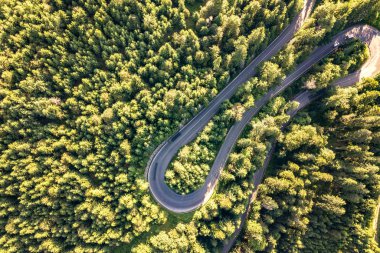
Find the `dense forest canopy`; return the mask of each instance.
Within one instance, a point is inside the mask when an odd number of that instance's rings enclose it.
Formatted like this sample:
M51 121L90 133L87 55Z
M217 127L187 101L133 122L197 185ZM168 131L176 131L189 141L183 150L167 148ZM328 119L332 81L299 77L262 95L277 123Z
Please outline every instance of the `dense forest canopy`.
M155 147L216 94L239 69L277 34L299 9L301 1L278 2L241 1L234 3L219 0L205 2L195 13L188 10L195 3L180 1L54 1L0 1L0 56L1 174L1 246L8 252L16 252L25 249L29 251L58 251L71 250L84 251L99 250L122 243L128 243L143 232L151 230L151 225L165 222L167 214L151 200L143 175L148 157Z
M379 156L380 85L379 80L367 79L355 87L334 90L323 100L318 109L305 111L289 126L280 142L278 155L271 167L272 175L265 179L248 221L243 236L233 252L253 252L253 249L261 249L269 252L275 250L282 252L380 252L379 248L373 239L371 224L380 189Z
M254 119L231 155L217 191L207 205L188 215L175 216L160 208L150 195L144 173L147 162L154 149L211 100L240 70L278 35L302 7L302 0L275 1L271 0L76 0L72 1L50 0L0 0L0 252L115 252L115 246L122 246L121 251L146 252L205 252L221 248L239 225L239 217L244 212L252 185L249 178L261 165L273 137L280 140L276 172L266 180L237 249L252 250L276 249L348 251L375 250L367 230L378 188L379 117L378 82L371 79L357 88L332 91L321 110L302 117L283 136L279 128L286 120L287 100L294 90L272 101L258 118ZM187 161L188 155L180 153L177 159L189 170L169 170L172 176L171 186L179 192L192 191L200 185L228 128L255 99L273 86L314 48L348 25L364 22L380 27L379 0L325 1L319 2L311 19L287 47L272 60L260 67L258 75L245 84L230 101L226 101L222 109L195 142L188 145L195 158ZM366 49L361 43L351 43L316 67L296 88L313 81L318 88L325 87L333 80L359 67L365 58ZM303 203L283 197L284 188L275 188L276 183L293 179ZM318 140L314 146L290 142L288 136L305 134ZM294 227L294 216L287 217L290 212L299 214L301 227ZM332 236L323 232L331 228L340 228ZM315 151L322 159L310 158L309 154ZM198 157L198 149L208 152ZM277 208L270 210L264 207L271 204ZM369 173L374 177L364 177L362 173ZM314 244L319 235L321 244ZM350 127L351 122L363 124ZM329 202L336 203L332 211ZM346 101L340 104L342 95ZM318 188L319 181L325 182Z

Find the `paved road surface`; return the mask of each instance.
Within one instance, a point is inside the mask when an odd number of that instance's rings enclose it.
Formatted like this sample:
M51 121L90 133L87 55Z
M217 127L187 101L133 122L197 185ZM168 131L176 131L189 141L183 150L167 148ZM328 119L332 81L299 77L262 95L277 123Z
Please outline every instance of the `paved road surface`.
M370 57L361 68L361 69L338 80L331 84L335 86L345 87L353 85L360 81L363 78L372 77L380 73L380 32L374 28L366 25L361 26L356 26L348 29L336 36L330 44L334 43L339 38L356 38L362 41L368 45L370 50ZM246 211L240 217L241 222L238 228L224 246L222 252L226 253L230 251L242 229L249 212L250 204L256 199L258 187L262 181L266 170L274 152L275 146L275 141L272 141L272 147L268 153L263 165L259 170L254 173L253 178L254 189L250 196L250 200L246 207ZM298 102L298 107L288 113L290 117L289 121L293 117L301 110L307 106L312 102L322 97L323 91L316 93L308 90L300 93L293 98L293 101ZM283 127L284 128L288 123L285 123ZM341 44L344 41L339 40Z
M348 29L336 35L330 43L320 47L313 52L310 57L298 66L294 72L289 75L282 81L280 85L270 90L262 97L256 101L254 106L246 111L243 116L242 120L233 125L229 131L220 149L204 185L192 193L185 195L180 195L176 193L165 184L165 172L170 162L182 146L193 140L215 114L218 110L221 103L232 96L238 87L255 74L257 66L262 62L268 59L275 54L290 40L306 18L309 15L314 4L314 0L307 0L305 4L304 8L294 21L257 57L224 89L212 100L208 106L204 109L174 135L162 144L154 153L147 168L147 176L150 190L153 196L160 205L169 210L178 213L182 213L189 212L197 208L207 201L211 196L220 174L226 163L228 156L244 128L264 105L272 98L279 94L301 76L316 63L331 53L337 47L346 41L352 38L357 38L369 44L378 32L369 26L356 26ZM340 85L344 86L350 84L351 82L376 70L370 63L363 71L354 74L342 79ZM378 62L380 58L374 56L373 61ZM309 98L305 97L303 103L308 103Z
M315 0L306 0L303 8L299 15L295 18L289 26L285 28L279 36L261 53L233 80L209 103L209 105L200 112L189 122L170 138L161 145L153 154L147 169L146 174L149 184L150 191L155 199L160 205L169 210L178 213L189 212L197 208L209 199L215 186L220 173L220 168L212 170L206 180L206 183L199 189L187 195L180 195L176 193L166 185L164 177L167 167L172 159L177 153L181 147L193 140L215 114L219 109L222 102L230 98L235 92L239 86L249 80L256 72L256 67L261 63L267 60L277 53L285 44L289 42L295 33L301 26L310 13L314 4ZM222 154L224 160L228 157L229 149L228 152Z

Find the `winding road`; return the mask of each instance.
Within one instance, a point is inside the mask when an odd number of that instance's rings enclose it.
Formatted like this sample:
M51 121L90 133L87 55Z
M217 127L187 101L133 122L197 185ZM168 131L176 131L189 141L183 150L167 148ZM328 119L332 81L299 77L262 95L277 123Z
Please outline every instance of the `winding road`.
M238 87L250 79L257 71L257 66L275 55L284 45L290 41L306 19L310 14L316 0L305 0L304 6L302 10L296 17L267 48L248 64L248 66L234 79L201 111L175 134L159 146L152 155L150 159L145 173L149 184L150 191L156 201L163 207L175 213L184 213L192 211L199 207L209 199L218 180L222 167L216 168L217 164L212 168L202 187L191 193L186 195L182 195L178 194L168 187L165 182L165 173L169 164L181 147L191 142L206 125L217 112L224 101L232 97ZM224 164L229 154L230 150L225 150L216 160L222 158Z
M375 75L380 69L380 47L379 31L369 26L365 25L351 27L336 35L331 42L318 48L302 63L276 87L270 90L266 94L256 101L254 106L244 113L242 119L234 124L229 131L218 153L204 185L192 193L185 195L178 194L168 187L165 182L165 172L170 162L181 147L193 140L215 114L218 110L222 102L231 97L239 86L245 82L256 73L256 67L261 63L276 54L284 45L290 41L294 34L300 27L311 11L315 0L307 0L302 11L286 29L260 54L232 81L198 114L175 134L159 146L153 154L147 167L146 174L151 194L161 206L175 213L185 213L195 210L210 198L217 183L222 170L226 164L228 156L244 128L264 105L272 98L278 95L300 77L316 63L328 55L345 42L354 38L358 39L369 45L371 57L360 70L340 80L333 85L345 86L352 85L362 78ZM295 113L316 99L311 92L305 91L295 98L299 102L299 106ZM255 173L254 181L255 189L261 183L265 170L265 166ZM266 159L269 160L273 151L271 151Z
M336 39L341 37L343 34L343 38L355 38L360 40L368 45L370 52L370 57L359 70L335 81L330 85L332 86L347 87L355 84L364 78L373 77L380 73L380 32L376 29L367 25L361 25L359 26L355 26L348 29L337 35L330 44L335 43ZM255 172L252 178L253 182L253 190L250 195L248 204L247 203L245 212L240 217L240 224L231 237L225 244L222 250L223 253L229 252L236 241L237 238L244 226L245 221L248 216L250 208L250 204L255 200L258 192L258 187L261 183L264 177L265 172L274 153L276 142L272 139L271 147L261 168ZM298 103L298 107L292 110L287 113L290 117L288 121L282 126L282 130L298 112L306 107L311 103L321 98L325 92L322 91L317 93L309 90L301 92L291 100Z

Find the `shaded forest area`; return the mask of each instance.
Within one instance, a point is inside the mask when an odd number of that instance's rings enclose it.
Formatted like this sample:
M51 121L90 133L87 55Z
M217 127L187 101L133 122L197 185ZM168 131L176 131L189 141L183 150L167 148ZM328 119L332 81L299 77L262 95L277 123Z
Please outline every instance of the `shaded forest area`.
M227 132L233 124L241 119L245 111L254 105L256 99L260 98L268 89L278 85L280 81L285 75L281 63L276 60L265 62L260 68L257 77L252 78L238 89L237 93L233 96L231 100L225 102L221 107L218 113L193 142L183 147L179 152L178 156L169 167L166 173L166 180L169 186L181 194L186 194L199 188L203 183L213 163L220 146L223 142ZM300 87L310 89L319 90L326 87L329 83L338 78L354 71L365 61L368 55L368 49L360 42L354 41L345 45L332 55L315 66L309 73L304 75L298 83L292 88L286 91L289 95L297 91ZM239 151L235 151L229 158L232 163L237 162L237 168L232 169L228 167L223 172L225 177L229 169L236 170L240 170L240 174L245 177L252 166L247 165L252 158L243 158L245 155ZM263 113L270 115L274 113L272 110L278 111L282 104L278 99L274 108L263 109ZM230 179L235 181L235 176L229 175Z
M266 111L253 121L231 158L216 193L208 204L191 214L175 217L160 208L149 195L147 183L144 179L144 171L148 158L155 148L211 100L246 63L259 52L283 29L302 7L302 1L226 0L193 1L175 0L136 0L26 1L7 0L0 3L0 249L7 252L113 252L116 245L129 245L121 250L137 252L204 252L220 248L238 226L239 216L244 211L251 188L250 176L261 164L268 148L269 137L283 138L279 130L280 124L285 121L286 98L278 98L266 107ZM226 102L227 120L230 124L263 92L274 84L298 62L302 61L312 49L346 26L360 22L378 25L379 0L353 1L322 1L309 23L279 55L261 67L260 75L252 80L230 101ZM239 246L252 249L311 247L317 232L324 230L314 221L321 216L330 217L310 204L318 196L318 203L324 203L320 196L331 196L328 186L339 187L339 182L333 180L320 191L325 195L310 195L308 212L303 213L301 218L311 220L295 232L299 236L307 234L306 239L300 243L286 239L293 230L285 228L294 221L285 221L281 218L294 203L284 204L275 215L261 206L253 209L254 230L249 225ZM340 209L341 219L350 220L351 224L359 224L356 234L361 237L356 241L344 243L341 249L363 242L367 210L356 210L362 206L354 204L369 198L378 191L360 193L354 202L344 196L346 189L341 188L336 197L338 203L349 203ZM328 82L349 71L338 62L325 63L319 72L335 74L310 77L317 85L326 86ZM284 141L281 155L285 168L287 160L303 166L296 158L297 150L289 150ZM334 150L329 138L318 148L332 150L336 155L335 161L345 161L346 152ZM328 121L311 120L298 128L328 128ZM371 141L356 144L369 158L374 137L370 133ZM352 55L353 62L346 65L355 67L365 49L358 47L357 54L347 52L342 55ZM260 194L275 201L282 195L270 189ZM336 120L349 111L357 110L353 100L352 107L337 110ZM354 179L362 186L376 188L370 179ZM345 137L346 130L342 128L332 140ZM256 248L246 243L245 239L260 244ZM258 223L260 216L268 217L268 222ZM307 180L306 175L297 175L300 181ZM179 190L190 190L197 186L186 186ZM327 219L321 226L332 226ZM363 88L359 93L365 93L370 88ZM345 172L348 179L352 179L351 173ZM316 190L308 186L305 191ZM306 224L314 229L304 229ZM312 245L318 249L324 245ZM343 234L348 227L342 227ZM324 130L330 134L334 130Z
M380 250L374 239L374 232L371 224L380 191L380 148L380 80L366 79L355 87L332 89L326 98L315 107L304 112L295 119L279 142L277 156L271 167L271 174L260 187L257 201L252 204L252 211L246 224L244 233L233 252L252 252L256 250L290 252L379 252Z
M158 144L171 134L212 98L245 63L278 34L301 7L301 1L272 2L262 1L248 1L230 2L222 0L209 1L199 5L199 11L191 13L187 8L192 2L163 0L149 1L107 1L97 0L75 1L28 1L0 1L0 150L0 203L1 208L0 247L7 252L18 252L24 250L32 252L61 252L65 251L88 252L108 250L112 246L129 243L135 238L152 229L152 225L166 223L168 214L151 199L143 175L148 157Z
M252 176L255 170L261 167L270 146L270 141L274 138L281 140L285 137L280 130L281 125L289 119L285 113L292 105L286 102L302 88L319 90L326 87L334 80L358 69L368 56L368 50L362 43L353 41L341 48L335 53L316 66L295 85L284 93L282 97L274 98L252 122L238 142L234 152L230 155L228 163L222 174L217 191L205 206L194 212L190 217L182 217L182 221L172 228L157 229L156 235L147 236L144 242L133 248L133 252L153 252L157 251L172 252L176 251L203 252L210 250L220 249L233 233L240 223L240 216L245 210L249 194L252 190ZM226 117L225 109L247 106L251 106L255 99L273 86L278 84L279 80L292 70L299 63L306 59L314 48L328 41L332 36L345 28L358 22L368 23L374 25L378 24L377 8L380 1L367 2L349 1L337 3L326 1L317 6L311 18L286 48L271 60L263 64L260 68L259 74L248 82L237 92L236 96L226 103L209 127L217 125L226 126L235 120L239 120L239 110L234 113L235 117ZM271 223L269 218L269 222L275 229L270 230L261 220L255 223L249 222L243 235L243 241L239 243L235 251L239 252L272 251L309 252L315 250L323 251L323 247L311 245L304 246L293 243L282 247L278 229L283 237L293 237L291 230L278 223ZM194 150L206 152L207 156L197 156L191 153L189 157L180 154L172 163L183 162L187 169L173 177L183 189L177 188L175 183L171 185L179 192L194 189L201 183L195 176L199 172L199 165L211 165L220 143L220 136L208 134L210 130L206 128L193 143L187 145L183 149ZM353 249L360 249L362 242L369 242L371 231L361 223L357 224L369 235L353 243L358 243ZM343 242L330 251L335 252L353 246ZM258 207L254 207L251 215L256 216L260 208L264 209L258 201ZM289 225L290 229L297 225L293 220ZM347 227L342 226L342 234L347 233ZM376 250L375 246L371 243L368 247ZM304 124L310 124L306 116ZM198 180L194 182L190 180L192 176ZM281 171L281 167L277 167L273 170ZM167 173L177 173L174 169ZM293 239L298 243L298 239L301 235ZM277 200L281 203L282 194ZM346 238L354 234L345 234ZM358 221L353 219L353 225ZM320 230L327 235L326 230ZM351 219L352 215L344 218ZM206 171L210 168L204 167Z

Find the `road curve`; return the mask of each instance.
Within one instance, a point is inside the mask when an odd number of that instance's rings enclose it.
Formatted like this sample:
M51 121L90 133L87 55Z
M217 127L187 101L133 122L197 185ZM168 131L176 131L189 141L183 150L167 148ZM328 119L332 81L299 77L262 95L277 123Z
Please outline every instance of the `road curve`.
M156 201L163 207L175 213L182 213L189 212L199 207L209 199L215 186L220 173L221 168L211 170L203 186L190 194L184 195L178 194L168 187L165 182L165 172L170 162L177 153L180 148L192 141L218 111L222 102L230 98L235 92L239 86L247 81L256 73L256 69L259 64L267 60L276 54L285 44L289 42L295 33L301 26L305 20L310 14L316 0L305 0L304 6L302 10L297 16L265 50L261 53L234 79L201 111L175 134L159 146L152 155L146 170L146 175L149 185L150 191ZM224 154L226 159L229 152Z
M331 53L340 45L346 41L354 38L359 39L371 46L377 43L369 43L374 40L377 41L377 33L379 32L370 26L362 25L349 28L338 34L333 38L331 42L316 49L304 62L297 66L294 72L289 75L276 87L270 90L263 96L255 102L255 105L247 110L243 115L242 119L234 124L229 131L218 153L208 176L207 177L203 186L197 190L187 195L180 195L176 193L167 186L164 179L166 169L172 158L181 146L181 141L188 139L188 132L182 130L169 139L156 154L152 161L148 175L148 179L151 192L156 200L164 207L174 212L181 213L192 211L207 201L211 196L220 174L226 163L228 156L244 128L264 105L272 98L278 95L285 89L301 76L316 63ZM362 71L354 73L340 80L336 85L345 86L355 82L362 77L369 76L376 70L370 63L375 62L377 63L380 59L377 54L373 54L373 57L369 63L364 65ZM203 115L203 119L208 115ZM197 135L197 131L192 133ZM306 97L305 103L308 103Z
M360 40L368 45L370 52L370 57L359 70L335 81L331 84L332 86L347 87L355 84L364 78L373 77L380 73L380 32L376 29L367 25L361 25L352 27L337 35L339 37L347 35ZM247 204L245 212L240 216L240 224L238 228L224 246L221 252L226 253L230 251L242 229L249 212L250 204L256 199L258 188L262 181L266 170L274 153L275 147L275 140L272 140L271 147L261 168L255 172L252 178L253 182L253 190L249 198L250 200ZM307 89L295 96L292 101L297 102L298 103L298 107L288 112L289 118L288 122L283 125L282 130L298 112L306 107L311 103L322 97L323 91L316 93ZM331 43L334 43L336 36Z

